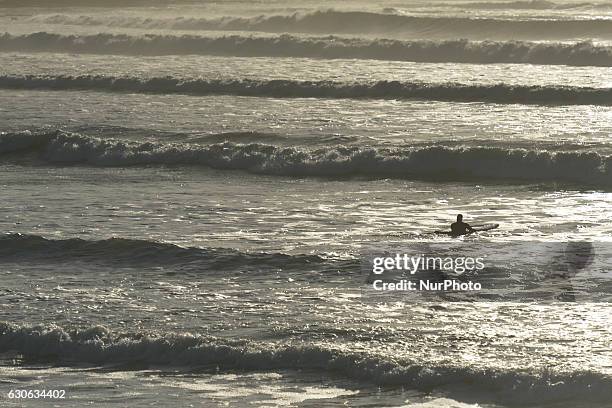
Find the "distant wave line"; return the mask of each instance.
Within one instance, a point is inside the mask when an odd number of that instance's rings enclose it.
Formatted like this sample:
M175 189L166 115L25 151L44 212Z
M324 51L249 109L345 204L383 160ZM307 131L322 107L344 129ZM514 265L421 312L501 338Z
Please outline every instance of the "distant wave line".
M22 51L136 55L206 55L256 57L298 57L332 59L364 59L423 62L487 63L524 63L548 65L593 66L612 67L612 46L599 46L589 41L574 43L545 43L514 41L501 42L495 41L480 42L464 40L434 41L406 41L387 39L377 39L373 40L344 38L334 36L314 38L302 38L289 35L274 37L230 36L216 37L157 35L132 36L120 34L68 35L40 32L26 35L13 35L6 33L0 35L0 51Z
M125 16L98 16L57 14L30 18L33 23L155 29L235 31L254 31L276 33L321 33L372 34L391 33L408 35L420 38L428 38L515 39L565 39L612 38L612 23L606 19L594 19L558 20L549 19L525 20L461 17L432 17L358 11L321 10L308 13L296 13L289 15L263 15L252 17L221 17L217 18L187 17L158 18Z
M489 2L485 1L479 2L451 3L442 3L428 4L427 7L465 9L463 8L489 10L487 9L502 10L559 10L582 9L605 10L612 9L612 5L604 3L581 2L571 3L559 3L546 0L515 0L517 1L494 2ZM411 7L423 7L416 4Z

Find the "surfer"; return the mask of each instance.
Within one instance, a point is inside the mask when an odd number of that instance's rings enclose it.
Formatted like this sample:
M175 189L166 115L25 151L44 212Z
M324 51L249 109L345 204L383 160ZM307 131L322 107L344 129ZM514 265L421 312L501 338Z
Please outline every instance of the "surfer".
M466 235L477 232L493 230L499 227L499 224L486 224L470 225L464 222L462 214L457 214L457 221L451 224L450 231L434 231L435 234L440 234L455 237Z
M450 229L451 227L451 233L454 235L466 235L464 234L475 232L475 230L468 224L464 222L463 221L463 215L458 213L457 217L457 221L451 224Z

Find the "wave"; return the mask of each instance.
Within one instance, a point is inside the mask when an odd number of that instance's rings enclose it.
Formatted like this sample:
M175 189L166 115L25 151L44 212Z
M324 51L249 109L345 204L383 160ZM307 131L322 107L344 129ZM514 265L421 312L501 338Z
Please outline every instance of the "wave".
M0 260L6 262L57 262L80 261L108 265L128 267L159 266L176 266L183 270L195 270L205 272L236 270L243 271L250 268L278 269L293 268L309 268L313 265L319 265L318 271L340 266L336 261L317 255L291 255L280 253L250 253L224 248L211 248L183 247L172 244L153 241L119 238L113 238L101 240L86 240L78 238L64 239L48 239L37 235L17 234L0 235ZM344 269L350 270L351 265L345 265ZM358 266L351 266L358 271Z
M220 37L153 35L134 36L109 34L83 35L65 35L43 32L19 36L6 33L0 35L0 51L23 51L139 55L183 55L188 54L251 57L299 57L333 59L366 59L423 62L494 63L520 63L583 66L612 66L612 47L596 45L589 41L576 43L540 43L515 41L503 42L490 41L478 42L463 40L437 41L407 41L384 39L367 40L336 37L303 38L287 35L276 37L248 37L236 35Z
M258 143L238 144L229 142L205 145L170 143L172 144L130 142L90 137L58 131L48 132L21 132L0 134L0 154L19 158L32 155L48 163L101 166L164 165L202 166L225 170L240 170L258 174L306 177L351 177L453 180L481 180L554 181L612 187L612 157L589 151L544 151L495 147L468 147L424 146L394 148L337 146L312 149L296 147L284 147Z
M254 31L276 33L298 33L395 34L430 39L439 38L502 39L565 39L612 38L612 26L609 20L604 19L560 20L545 19L531 20L510 20L487 18L455 17L427 17L382 13L351 11L322 10L309 13L297 13L290 15L262 15L254 17L226 17L214 18L184 17L158 18L127 16L104 16L72 15L61 14L33 17L30 22L42 24L77 25L153 29L236 31Z
M58 90L62 91L79 90L132 93L179 94L200 96L215 95L228 95L254 97L293 98L370 99L408 99L459 102L481 102L505 104L585 105L612 106L612 88L598 88L569 86L507 85L502 83L489 85L482 84L470 85L455 83L436 84L417 82L383 81L358 83L323 81L265 80L237 79L185 79L170 77L145 78L92 75L74 76L65 75L55 76L27 75L0 75L0 89L39 90Z
M7 323L0 323L0 352L15 352L32 361L44 361L67 365L93 364L106 366L121 365L188 367L218 371L238 370L253 371L294 370L314 370L343 376L353 380L384 386L403 387L421 390L446 390L454 394L460 393L479 399L484 398L509 402L516 406L531 403L541 404L554 401L608 402L612 378L600 373L586 371L569 373L514 371L507 369L470 368L470 366L433 364L413 361L407 358L364 351L353 351L345 346L332 344L324 345L306 343L290 344L224 339L214 337L172 333L159 335L149 333L119 334L100 326L71 330L53 325L45 326L23 327Z
M428 7L449 7L462 9L466 8L473 9L518 10L557 10L580 9L592 9L599 10L612 9L612 5L603 3L591 3L587 2L567 3L558 3L546 0L516 0L518 1L500 2L479 2L457 3L450 3L431 5Z
M193 5L201 5L195 0L56 0L50 3L46 0L0 0L0 7L30 7L53 8L62 8L70 6L107 8L121 6L138 6L155 7L182 4ZM447 3L441 3L427 4L426 8L456 8L463 9L467 8L480 9L500 9L557 10L574 9L578 8L583 9L611 9L612 5L604 3L579 2L575 3L557 3L546 0L515 0L517 1L499 2L485 2ZM412 5L402 5L402 7L417 8L424 8L423 4L416 4Z
M147 7L166 6L173 4L195 4L196 0L55 0L51 2L47 0L0 0L0 7L13 8L31 7L50 8L61 8L73 6L80 7L98 7L102 8L121 7L128 7L143 6Z
M475 2L452 4L447 3L445 6L449 7L477 9L515 9L519 10L523 9L534 10L556 9L560 7L565 8L569 6L559 4L545 0L516 0L518 1L500 2Z

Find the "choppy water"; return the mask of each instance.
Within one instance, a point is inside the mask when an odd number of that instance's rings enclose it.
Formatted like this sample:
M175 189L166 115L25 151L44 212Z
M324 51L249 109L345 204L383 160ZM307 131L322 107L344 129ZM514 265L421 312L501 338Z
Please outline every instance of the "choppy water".
M10 1L0 2L0 183L4 191L0 215L0 389L66 389L67 399L59 405L200 406L244 406L575 407L610 406L612 363L608 271L612 209L611 6L602 2L535 2L342 2L282 2L136 5L121 12L103 7L47 7L23 8ZM361 266L366 249L455 242L432 233L451 222L459 211L472 223L500 223L499 229L464 238L469 243L500 248L522 243L521 269L486 269L481 279L535 293L541 289L521 273L541 266L552 247L569 242L594 242L599 276L572 280L573 301L528 302L506 297L458 301L432 296L418 298L371 292ZM42 401L6 400L4 406L38 406Z

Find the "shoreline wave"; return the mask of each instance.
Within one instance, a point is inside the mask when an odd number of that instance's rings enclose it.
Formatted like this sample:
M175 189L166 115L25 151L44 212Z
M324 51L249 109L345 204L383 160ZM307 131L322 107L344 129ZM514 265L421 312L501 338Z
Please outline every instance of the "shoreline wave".
M422 390L438 389L467 396L505 401L517 405L567 399L578 401L608 401L612 379L602 374L591 372L555 373L550 371L534 373L499 369L481 369L464 366L418 363L405 358L394 358L363 351L352 351L341 344L335 345L266 343L238 339L234 340L188 334L173 334L157 335L149 333L117 334L101 326L69 330L54 325L46 326L23 327L7 323L0 323L0 352L16 352L33 361L50 361L56 364L94 364L99 365L136 364L148 366L203 367L221 370L269 371L286 369L297 370L313 370L338 374L353 380L383 386L398 387L402 386Z
M499 42L495 41L476 42L465 40L433 41L406 41L387 39L355 39L332 36L315 38L304 38L288 35L281 35L277 37L230 36L216 37L157 35L132 36L123 34L67 35L43 32L23 35L0 34L0 51L64 52L69 53L135 55L203 55L253 57L294 57L326 59L367 59L392 61L472 63L486 64L503 63L612 67L612 47L596 45L589 41L568 44L564 43L543 43L516 41Z
M198 96L225 95L252 97L347 99L403 99L457 102L476 102L506 104L573 105L589 105L612 106L612 88L599 88L570 86L510 85L501 83L488 85L480 84L440 83L436 84L417 82L383 81L354 83L330 81L261 80L243 79L183 79L171 77L140 78L91 75L74 76L66 75L52 76L30 75L0 75L0 89L75 91L94 91L126 93L175 94Z
M291 177L318 177L341 178L351 177L421 179L446 181L469 180L512 181L531 182L554 181L568 183L579 183L584 186L612 186L612 156L605 156L593 151L551 151L496 147L450 147L438 145L390 148L386 147L331 146L312 149L301 147L289 147L258 143L243 144L228 142L202 145L196 144L137 142L103 139L59 131L37 132L0 133L0 155L21 159L33 156L47 163L63 165L81 165L117 167L152 165L200 166L222 170L239 170L257 174Z

